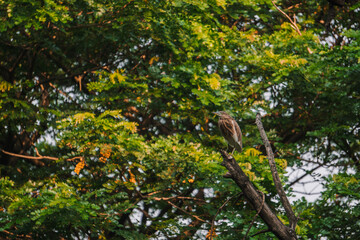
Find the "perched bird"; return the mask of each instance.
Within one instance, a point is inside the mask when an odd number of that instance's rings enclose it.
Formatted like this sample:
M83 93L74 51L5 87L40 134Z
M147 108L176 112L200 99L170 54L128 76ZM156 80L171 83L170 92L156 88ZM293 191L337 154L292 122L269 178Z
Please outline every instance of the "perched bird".
M235 120L227 113L223 111L213 112L220 117L218 124L220 131L222 135L228 143L228 144L232 149L232 153L233 153L235 149L240 153L242 152L242 135L241 130L239 126Z

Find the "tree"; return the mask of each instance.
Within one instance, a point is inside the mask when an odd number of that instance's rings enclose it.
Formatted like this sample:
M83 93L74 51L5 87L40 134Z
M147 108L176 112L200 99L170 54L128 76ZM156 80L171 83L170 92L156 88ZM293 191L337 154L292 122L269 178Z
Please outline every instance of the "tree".
M131 239L152 238L201 239L217 235L217 239L232 239L247 236L257 239L275 236L270 232L257 233L267 230L266 224L251 206L233 180L221 177L226 171L221 164L220 149L226 148L215 123L214 111L227 110L237 119L244 134L244 152L233 157L257 189L265 194L264 201L282 222L289 223L275 189L261 138L254 122L256 114L261 111L263 123L275 152L275 161L286 192L291 198L294 185L302 181L303 177L290 181L285 172L308 167L303 176L310 176L321 167L335 171L322 179L324 191L316 202L300 199L292 203L295 214L299 219L295 232L300 239L317 239L324 237L329 239L350 238L360 231L358 222L359 208L356 203L359 199L359 116L360 34L358 21L360 13L358 1L234 1L177 0L169 1L86 1L39 1L0 1L0 110L0 174L0 223L2 238L116 238Z

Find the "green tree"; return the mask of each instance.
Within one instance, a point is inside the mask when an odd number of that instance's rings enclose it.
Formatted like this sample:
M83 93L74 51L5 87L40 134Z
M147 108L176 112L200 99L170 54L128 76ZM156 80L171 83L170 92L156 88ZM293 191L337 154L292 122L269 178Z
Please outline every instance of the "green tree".
M301 239L339 239L354 238L359 232L359 180L360 58L359 1L279 1L193 0L152 1L140 0L104 1L72 0L58 1L0 0L0 175L0 237L46 239L53 237L70 239L97 238L145 239L150 238L199 239L210 238L212 222L217 239L235 239L245 236L256 213L233 181L222 177L226 170L221 165L219 150L227 147L217 128L214 111L227 110L237 119L244 135L244 152L233 156L258 189L266 194L265 201L284 223L288 221L278 199L259 133L254 123L256 113L262 112L264 125L276 153L276 162L286 191L291 196L293 187L301 178L290 181L285 174L287 170L311 167L304 175L310 175L321 167L333 170L333 174L322 177L323 192L317 201L311 203L302 198L292 204L299 221L295 232ZM268 228L259 216L252 224L248 237ZM252 238L274 237L273 233L267 232Z

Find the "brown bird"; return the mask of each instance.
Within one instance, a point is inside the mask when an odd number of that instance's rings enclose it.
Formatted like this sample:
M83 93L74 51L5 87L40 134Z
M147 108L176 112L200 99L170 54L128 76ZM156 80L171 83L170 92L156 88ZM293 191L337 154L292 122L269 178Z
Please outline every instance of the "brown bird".
M240 153L242 152L242 135L241 130L238 124L237 123L230 115L223 111L213 112L220 117L218 124L220 131L222 135L228 143L228 144L232 149L232 153L233 153L235 149Z

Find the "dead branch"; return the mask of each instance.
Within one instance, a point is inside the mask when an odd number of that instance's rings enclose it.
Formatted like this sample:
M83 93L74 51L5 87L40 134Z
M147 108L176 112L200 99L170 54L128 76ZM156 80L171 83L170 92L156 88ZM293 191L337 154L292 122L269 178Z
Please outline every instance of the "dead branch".
M279 176L277 170L273 152L271 146L264 129L261 120L261 115L258 113L256 116L256 123L258 128L266 150L269 163L273 178L273 179L276 189L281 201L284 208L290 224L290 228L294 231L297 223L297 218L294 213L292 209L291 205L286 195L284 190Z

